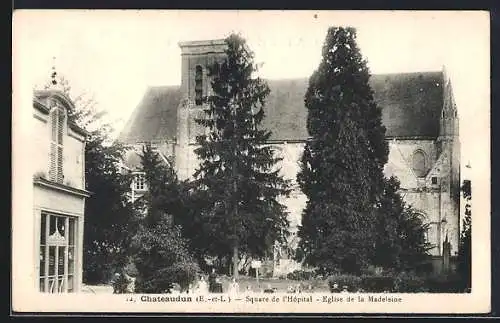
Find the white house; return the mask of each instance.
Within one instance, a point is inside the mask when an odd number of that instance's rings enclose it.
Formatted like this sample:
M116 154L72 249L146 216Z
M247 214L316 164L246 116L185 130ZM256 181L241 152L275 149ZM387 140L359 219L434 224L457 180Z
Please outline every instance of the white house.
M76 292L80 291L82 283L83 236L84 224L84 210L86 198L90 196L90 192L85 190L85 141L87 133L68 119L68 111L74 108L73 104L67 96L58 90L44 90L34 92L33 105L33 157L31 161L34 165L33 184L34 195L33 208L33 227L34 237L26 235L26 243L32 243L34 248L34 260L35 266L33 276L40 292L55 293Z

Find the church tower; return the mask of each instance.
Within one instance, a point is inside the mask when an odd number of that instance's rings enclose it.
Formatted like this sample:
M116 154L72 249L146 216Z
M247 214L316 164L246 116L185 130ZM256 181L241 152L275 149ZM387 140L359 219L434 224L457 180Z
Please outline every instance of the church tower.
M209 72L209 67L216 63L221 63L224 59L226 44L222 38L221 40L196 41L183 42L179 43L182 61L181 66L181 101L177 110L177 130L175 156L176 156L176 165L180 179L186 179L190 177L194 171L197 165L196 156L194 152L196 136L205 133L205 129L196 123L194 119L203 117L204 111L203 98L210 94L211 88L211 81L208 76Z
M451 82L444 73L443 106L440 117L440 130L437 142L438 150L442 156L448 171L441 183L441 217L442 221L445 225L442 233L443 237L443 242L447 237L451 246L451 255L457 255L460 233L460 151L459 128L459 121L457 109L453 94Z

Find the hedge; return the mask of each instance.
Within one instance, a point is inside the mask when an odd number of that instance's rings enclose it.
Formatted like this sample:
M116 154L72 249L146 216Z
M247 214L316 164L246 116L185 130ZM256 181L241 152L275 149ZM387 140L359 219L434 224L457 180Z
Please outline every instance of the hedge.
M312 271L300 270L296 270L287 274L286 278L290 280L305 281L310 280L316 277L316 274Z
M328 282L331 293L342 291L346 285L348 292L372 292L377 293L384 292L409 293L422 292L445 293L462 293L459 276L450 274L433 275L421 276L410 273L401 273L397 275L363 275L359 276L349 275L336 275L329 277ZM337 284L337 288L333 288L335 284Z

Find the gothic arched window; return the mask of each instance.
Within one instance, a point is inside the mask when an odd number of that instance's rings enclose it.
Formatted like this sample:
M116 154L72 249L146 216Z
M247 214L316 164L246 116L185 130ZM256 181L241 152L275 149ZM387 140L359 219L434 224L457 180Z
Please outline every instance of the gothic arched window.
M201 66L197 65L195 69L195 103L196 105L200 105L202 104L203 90L203 71Z
M218 63L214 63L212 69L212 76L215 78L219 76L220 72L220 64Z
M418 150L414 152L412 159L412 167L414 172L417 177L424 177L426 173L426 167L427 169L426 162L426 157L424 152L420 150Z
M60 106L57 102L53 101L51 104L53 109L50 112L51 133L50 150L50 156L49 179L56 182L61 183L63 182L63 144L64 132L66 120L66 112L64 108Z

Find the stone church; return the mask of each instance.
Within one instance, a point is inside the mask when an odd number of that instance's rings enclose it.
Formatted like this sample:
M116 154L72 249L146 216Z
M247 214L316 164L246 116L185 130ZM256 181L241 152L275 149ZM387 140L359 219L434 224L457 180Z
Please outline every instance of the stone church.
M403 198L421 213L429 225L426 238L434 246L429 252L438 260L443 254L443 246L449 246L451 256L456 255L459 241L460 215L460 149L458 116L450 82L444 69L442 71L372 75L370 82L376 102L382 109L382 121L386 128L386 136L390 149L388 162L385 167L385 175L399 177ZM194 150L196 136L207 131L193 120L203 114L203 108L200 98L210 93L210 81L207 76L207 66L224 59L224 40L183 42L179 44L182 57L182 74L180 86L168 86L150 87L124 127L118 140L130 147L124 162L125 166L138 174L131 193L138 196L147 189L139 169L140 161L138 154L144 143L149 142L156 148L165 162L173 164L180 178L185 179L192 175L198 163ZM304 103L304 97L308 84L308 78L267 80L271 91L266 104L263 126L273 132L269 142L283 158L281 168L284 176L292 180L294 184L294 193L285 202L289 210L291 236L288 248L278 248L274 270L275 274L294 270L299 265L291 261L286 249L291 250L297 245L297 232L306 199L296 182L296 175L300 167L299 162L308 134L306 126L307 112Z

